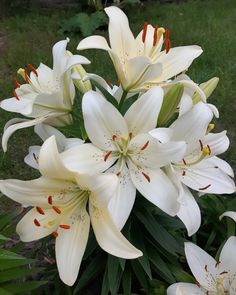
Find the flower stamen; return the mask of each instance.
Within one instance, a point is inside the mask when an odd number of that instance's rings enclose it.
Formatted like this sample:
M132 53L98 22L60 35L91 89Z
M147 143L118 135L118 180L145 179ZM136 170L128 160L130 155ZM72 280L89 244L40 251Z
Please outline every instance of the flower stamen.
M147 30L148 23L146 22L145 21L143 28L142 38L142 42L145 43L146 38Z
M104 161L106 162L110 155L111 155L112 151L107 152L104 156Z
M28 64L28 67L30 70L31 71L38 77L38 73L34 67L30 64Z
M70 225L66 225L62 224L60 225L59 226L59 227L66 230L70 229Z
M45 214L42 208L37 206L36 209L39 214L44 215L45 215Z
M142 151L146 149L149 143L149 141L147 141L140 150Z
M56 232L52 232L52 235L56 238L57 238L59 234L57 233L59 232L54 231Z
M158 38L158 26L155 26L153 37L153 46L154 48L157 44Z
M40 222L36 219L34 219L34 224L38 227L42 226L41 225Z
M197 189L200 190L204 190L208 189L211 185L212 184L208 184L207 186Z
M15 88L20 88L21 85L19 83L16 78L13 78L13 81Z
M56 206L52 206L53 209L57 214L61 214L61 210L57 207Z
M151 180L150 176L143 172L142 173L142 174L150 184Z
M52 205L52 196L48 196L48 204L51 205Z
M19 102L20 99L15 90L13 91L13 95Z

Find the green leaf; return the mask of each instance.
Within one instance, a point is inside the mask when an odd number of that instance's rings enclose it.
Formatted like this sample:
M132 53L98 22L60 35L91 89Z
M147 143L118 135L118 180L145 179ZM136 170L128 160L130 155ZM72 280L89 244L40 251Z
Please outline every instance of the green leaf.
M0 235L0 240L7 240L9 239L1 234Z
M96 277L101 271L103 271L104 264L105 258L104 260L104 255L101 254L101 251L96 257L91 260L91 261L82 273L81 277L79 278L78 283L75 288L73 294L77 294L77 292L78 292L89 283L89 281Z
M48 283L47 281L35 281L31 282L22 282L18 284L15 283L3 285L2 287L7 291L12 294L23 294L25 295L26 292L29 292L35 290L44 285Z
M2 288L0 288L0 294L3 295L12 295L12 293L11 293L6 290Z
M163 127L167 126L168 121L169 122L176 111L181 99L182 95L183 95L184 87L182 84L176 83L178 84L173 85L164 96L162 105L160 113L158 119L157 125L159 126L163 126Z
M158 244L162 246L165 250L174 255L177 256L177 254L175 253L184 254L183 247L181 247L174 237L169 234L167 230L158 223L149 211L145 210L141 211L140 210L135 212L135 213L139 220L143 223L145 227Z
M135 274L138 280L140 285L143 287L144 291L148 294L148 281L145 273L143 269L140 265L137 260L131 260L131 264L133 271Z
M106 268L105 275L104 273L103 280L101 294L102 295L108 295L108 294L110 290L108 276L108 268Z
M122 295L130 295L131 293L131 289L132 283L131 279L132 277L130 268L128 265L128 268L127 266L123 275L122 280L123 293L125 293Z
M217 86L219 81L219 78L217 77L213 77L212 79L208 80L208 81L201 84L199 86L205 94L207 99L209 97L210 97L213 92ZM194 104L195 104L202 100L201 96L197 93L195 93L192 98Z
M43 270L43 268L39 268L27 269L18 268L16 269L12 269L0 272L0 283L4 283L8 281L17 279L26 277L27 276L32 275L36 273L38 273Z

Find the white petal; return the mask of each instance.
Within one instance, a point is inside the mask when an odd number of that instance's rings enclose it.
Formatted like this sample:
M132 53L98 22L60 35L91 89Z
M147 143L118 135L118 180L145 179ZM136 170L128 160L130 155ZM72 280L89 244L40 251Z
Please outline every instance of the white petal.
M236 223L236 212L232 211L227 211L225 212L218 218L221 219L226 216L232 218Z
M42 175L45 177L53 179L72 180L74 180L74 173L70 172L64 165L61 159L57 148L55 136L52 136L46 140L42 146L40 151L39 158L39 169Z
M108 204L116 192L118 183L118 177L114 174L108 173L110 174L107 173L103 174L91 175L79 174L77 178L77 182L80 187L90 191L91 192L90 201L95 207L100 207L98 208L106 207L109 205Z
M223 153L228 149L229 145L229 139L226 134L226 131L223 131L219 133L210 133L204 137L201 138L202 143L204 146L209 145L211 150L211 155L218 155Z
M226 275L229 280L231 281L235 278L236 272L236 254L235 256L236 250L236 237L232 236L226 241L226 242L221 251L219 259L220 263L219 265L219 269L220 273L223 272L228 272Z
M193 106L192 97L185 93L183 93L180 103L179 108L179 116L181 116L190 110Z
M132 245L128 241L121 233L118 229L114 224L108 210L104 208L100 210L96 208L90 203L89 208L90 215L93 228L97 241L101 248L112 255L123 258L127 259L131 259L136 258L142 256L142 252L137 249Z
M90 36L86 38L81 41L80 42L77 47L77 50L92 49L102 49L107 51L111 50L111 49L108 44L105 38L101 36L95 35L94 36Z
M201 224L201 213L198 205L195 199L189 190L184 185L183 188L183 195L181 199L181 203L180 210L177 215L182 221L185 225L187 229L189 237L190 236L191 236L197 232Z
M26 120L23 122L12 125L7 128L6 129L3 134L2 139L2 147L5 153L7 150L7 144L10 137L14 132L20 129L27 128L25 127L30 127L40 123L46 120L46 117L43 117L39 118L31 120Z
M210 104L208 103L207 105L213 113L216 118L219 118L219 112L216 106L212 104Z
M215 287L215 283L217 271L216 264L216 260L214 259L207 253L199 247L192 243L188 242L186 243L185 244L185 252L188 264L193 274L198 282L209 291L216 291Z
M195 165L191 165L190 167L186 166L185 170L185 174L182 178L181 181L187 186L202 193L230 194L235 191L235 185L233 180L219 168L206 159ZM178 172L182 174L182 171Z
M134 204L136 193L136 188L135 188L131 179L129 171L126 166L122 169L122 170L119 176L119 181L116 193L115 194L111 200L108 207L112 219L117 227L117 228L121 230L125 224L130 214ZM108 170L110 172L117 172L119 166L115 165Z
M72 197L66 194L61 201L60 194L62 192L67 191L72 184L68 182L60 180L56 180L48 179L42 177L37 179L33 180L24 181L15 179L1 180L0 185L1 192L13 200L26 206L38 206L46 208L50 208L50 205L48 203L48 196L52 195L52 197L57 203L65 202Z
M89 216L85 210L84 211L81 219L79 215L76 221L71 220L71 216L64 220L63 219L63 224L69 225L70 229L67 230L59 228L58 231L58 236L56 239L55 252L56 250L56 258L59 274L62 281L67 285L72 286L75 282L77 278L80 266L86 247L88 239L89 234L90 222ZM76 208L76 212L71 212L71 214L77 214L78 208Z
M67 71L73 67L79 64L90 64L90 61L85 57L81 55L73 55L69 57L66 65L65 71Z
M69 41L69 39L65 40L62 40L56 43L53 47L52 54L53 52L53 70L56 74L56 75L59 79L60 77L65 71L66 65L68 61L69 57L69 56L66 50L67 45Z
M204 288L199 288L196 284L184 283L178 283L171 285L167 290L167 295L204 295L206 294L206 290L202 289Z
M26 95L23 96L18 94L19 91L16 90L17 95L19 96L19 100L18 101L15 97L7 99L1 101L0 107L5 110L7 111L19 113L27 116L31 114L34 101L34 97L35 98L37 94L35 93L30 93Z
M144 197L157 206L162 210L168 214L172 216L176 215L180 208L178 201L177 202L178 196L178 192L175 187L165 173L160 169L151 169L153 170L147 168L143 169L139 169L131 163L129 163L129 167L131 175L132 180L135 186Z
M209 109L204 103L200 102L194 106L191 110L184 114L175 121L170 127L174 131L172 139L177 141L182 140L186 141L188 144L188 151L190 151L197 146L199 146L199 141L205 134L207 130L209 124L213 117L212 113Z
M227 162L222 159L221 159L218 157L214 156L210 158L209 157L208 162L212 162L214 166L220 167L218 168L220 169L225 173L233 178L234 176L234 172L232 168Z
M87 174L92 174L100 173L108 169L117 159L111 156L105 161L104 157L106 153L98 148L92 144L87 143L85 144L73 147L63 152L60 156L66 168L71 171Z
M33 168L38 170L39 168L38 164L38 160L40 149L42 147L38 146L30 146L29 149L29 153L25 156L24 161L26 164Z
M89 91L84 94L82 105L82 109L83 111L85 128L89 137L93 144L104 150L115 150L117 149L112 140L113 135L122 136L128 137L128 131L125 120L115 107L110 103L100 94L93 91Z
M166 143L164 142L169 142L171 138L173 135L173 130L169 128L157 128L152 130L148 133L153 137L156 138L159 142Z
M182 159L184 154L185 154L186 146L185 142L176 142L160 143L155 139L148 134L139 134L132 139L129 145L129 150L133 151L132 159L137 165L142 167L145 166L151 168L163 167L171 163Z
M183 46L181 47L171 48L167 55L165 51L163 51L158 58L158 62L162 63L163 67L163 71L161 76L158 78L156 82L160 82L165 81L178 74L187 69L192 64L193 60L199 56L202 52L202 49L198 46Z
M127 59L131 58L136 55L136 45L134 37L130 29L128 19L126 15L124 14L122 10L117 7L113 6L104 9L109 18L109 27L108 25L109 33L109 39L112 50L121 58Z
M53 226L49 227L44 226L44 224L46 224L50 221L56 218L56 214L53 210L49 209L44 209L44 211L45 215L42 215L37 212L35 208L34 208L27 212L17 225L16 230L16 231L20 237L20 239L24 242L29 242L40 239L51 234L57 228L58 224L55 223ZM40 226L36 226L34 222L36 218L40 224Z
M124 117L127 123L129 130L134 136L140 133L145 133L151 130L156 127L157 121L158 116L160 111L163 99L163 90L159 87L154 87L148 91L144 94L134 103L131 106L126 113Z
M235 277L231 283L229 293L233 295L234 294L236 294L236 279Z

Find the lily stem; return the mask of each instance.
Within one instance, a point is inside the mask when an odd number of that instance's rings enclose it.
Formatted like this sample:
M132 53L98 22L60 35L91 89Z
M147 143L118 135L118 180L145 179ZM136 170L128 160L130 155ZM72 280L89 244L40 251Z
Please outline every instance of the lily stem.
M128 92L125 90L124 90L119 104L118 107L119 112L120 111L122 107L126 97L127 97Z

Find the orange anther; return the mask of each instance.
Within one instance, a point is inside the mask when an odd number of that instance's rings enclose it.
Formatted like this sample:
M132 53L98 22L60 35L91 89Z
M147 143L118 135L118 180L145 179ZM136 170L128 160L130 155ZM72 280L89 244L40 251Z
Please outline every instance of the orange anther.
M40 222L36 219L34 219L34 224L38 227L40 227Z
M42 208L38 207L36 207L37 212L42 215L46 215L45 214Z
M171 44L170 40L168 40L166 46L166 54L169 52L171 48Z
M186 171L183 171L182 174L182 176L185 176L186 175Z
M20 88L21 85L19 83L16 78L13 78L13 81L15 88Z
M182 159L182 160L185 166L186 165L188 164L186 162L185 159Z
M28 64L28 67L38 78L38 74L35 68L30 64Z
M24 70L24 78L26 83L28 84L29 83L29 79L28 74L26 70Z
M147 28L148 24L149 23L145 22L143 28L142 38L142 42L145 43L146 36L147 32Z
M56 206L52 206L53 209L57 214L61 214L61 210L57 207Z
M210 184L206 186L198 189L199 190L205 190L211 186L211 184Z
M158 26L156 26L154 30L153 39L153 47L155 47L157 43L158 31Z
M20 99L15 90L13 91L13 95L19 102Z
M67 225L61 224L63 225L59 225L60 228L68 230L66 229L70 229L70 227L71 226Z
M49 196L48 199L48 204L51 205L52 205L52 196Z
M104 161L106 162L110 155L111 155L112 151L107 152L104 156Z
M142 174L146 179L150 184L151 179L150 176L143 172L142 171Z
M147 141L141 149L141 151L145 150L147 147L149 143L149 141Z
M117 136L115 135L114 136L113 134L112 139L114 142L117 138Z
M56 232L52 232L52 234L56 239L58 236L58 232L54 231Z

